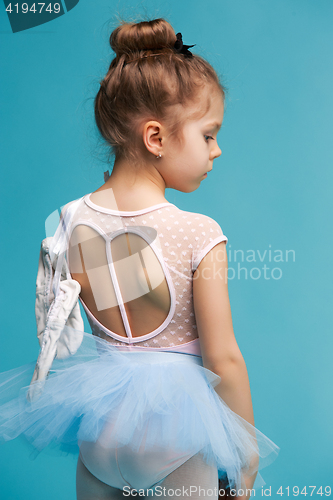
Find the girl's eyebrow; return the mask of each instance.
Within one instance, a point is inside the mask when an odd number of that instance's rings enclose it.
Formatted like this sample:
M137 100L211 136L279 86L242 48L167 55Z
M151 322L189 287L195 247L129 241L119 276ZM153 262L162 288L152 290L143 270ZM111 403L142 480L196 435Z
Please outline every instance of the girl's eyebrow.
M206 127L210 129L215 129L216 127L217 131L219 131L222 125L221 123L217 122L213 122L206 124Z

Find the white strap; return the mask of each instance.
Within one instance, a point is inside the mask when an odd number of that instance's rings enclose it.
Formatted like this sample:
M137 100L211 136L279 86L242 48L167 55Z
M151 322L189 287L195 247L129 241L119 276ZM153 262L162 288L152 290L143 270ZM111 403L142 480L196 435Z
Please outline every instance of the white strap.
M60 222L51 242L49 251L52 265L57 257L57 262L54 276L52 288L55 298L59 292L59 285L61 277L61 272L63 267L65 255L68 246L70 229L73 216L79 205L83 197L82 197L70 204L70 205L66 210L64 215ZM67 270L66 272L67 276L68 274Z

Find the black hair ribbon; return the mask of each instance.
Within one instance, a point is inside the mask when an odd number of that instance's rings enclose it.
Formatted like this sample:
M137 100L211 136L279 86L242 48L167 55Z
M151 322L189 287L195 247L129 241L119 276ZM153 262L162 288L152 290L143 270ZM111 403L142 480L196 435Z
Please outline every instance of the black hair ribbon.
M183 44L182 38L182 34L180 32L176 34L176 37L177 39L174 45L174 49L177 53L181 53L182 54L186 57L193 57L193 55L188 49L193 47L196 45L187 45Z

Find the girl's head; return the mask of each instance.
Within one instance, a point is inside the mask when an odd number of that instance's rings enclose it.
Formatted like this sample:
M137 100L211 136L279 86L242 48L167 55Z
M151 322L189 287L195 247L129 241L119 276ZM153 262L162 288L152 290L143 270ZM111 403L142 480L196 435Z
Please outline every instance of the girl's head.
M212 66L200 56L187 57L174 49L176 38L175 32L169 23L162 18L138 23L125 23L116 28L110 36L110 44L116 56L112 61L95 99L95 116L97 125L101 134L111 147L116 159L141 160L148 154L155 158L153 151L147 150L147 145L143 137L145 124L155 121L163 125L164 131L168 130L168 137L180 146L184 140L183 131L186 122L201 119L211 108L213 101L224 102L225 90Z

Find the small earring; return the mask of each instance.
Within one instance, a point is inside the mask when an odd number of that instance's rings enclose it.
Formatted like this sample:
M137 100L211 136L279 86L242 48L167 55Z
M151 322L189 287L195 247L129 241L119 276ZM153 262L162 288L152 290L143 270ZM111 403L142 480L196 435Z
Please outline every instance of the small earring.
M160 151L156 157L157 158L161 158L162 156Z

